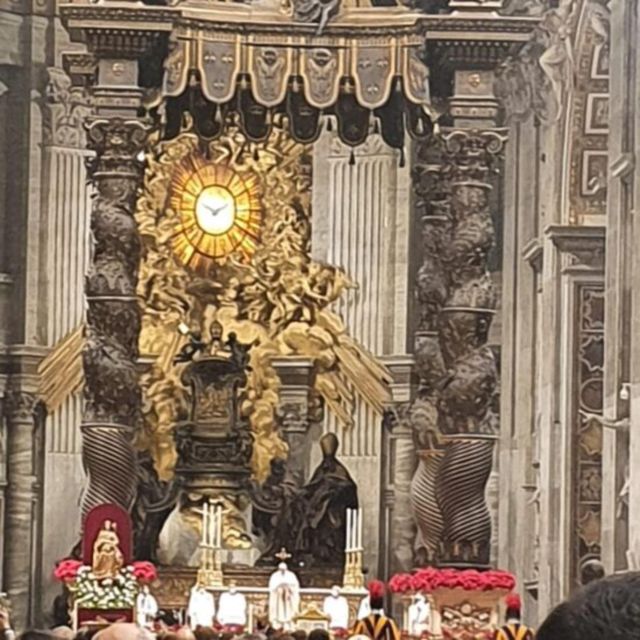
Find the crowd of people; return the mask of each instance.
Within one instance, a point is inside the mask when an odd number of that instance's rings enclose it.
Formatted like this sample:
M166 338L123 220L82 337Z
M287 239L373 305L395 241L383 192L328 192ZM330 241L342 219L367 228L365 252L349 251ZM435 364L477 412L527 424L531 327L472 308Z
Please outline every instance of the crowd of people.
M506 618L502 627L496 630L494 640L640 640L640 572L630 572L594 580L555 608L536 632L522 623L519 599L510 598L506 602ZM330 640L331 634L323 629L315 629L308 634L303 631L284 632L268 628L259 628L248 634L225 633L206 627L198 627L193 630L186 626L174 628L161 619L153 632L130 623L117 623L99 630L82 629L76 633L66 626L46 631L27 630L18 640L41 640L58 638L65 640ZM348 636L350 640L400 640L401 635L397 624L383 612L384 591L373 589L370 593L371 614L357 623ZM15 634L11 631L7 615L0 614L0 640L16 640Z

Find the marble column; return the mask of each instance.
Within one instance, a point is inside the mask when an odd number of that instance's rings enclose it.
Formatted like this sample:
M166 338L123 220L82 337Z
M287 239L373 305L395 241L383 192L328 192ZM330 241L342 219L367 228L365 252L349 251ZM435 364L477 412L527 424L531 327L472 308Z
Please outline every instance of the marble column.
M133 439L139 416L141 398L136 365L141 318L136 292L140 254L140 241L134 216L138 190L143 177L145 144L149 127L135 117L142 96L137 86L139 63L135 60L110 60L100 60L98 86L93 90L98 114L87 123L87 147L96 155L88 161L88 173L95 190L91 219L93 252L85 287L87 304L86 345L83 354L85 381L84 395L85 402L81 428L83 433L82 456L89 479L83 502L83 515L100 503L112 502L129 510L135 497L137 477L131 471L137 465Z
M411 488L417 461L413 436L413 430L409 415L411 405L409 401L414 391L414 362L412 356L385 357L385 363L393 375L392 390L393 406L383 420L384 434L382 463L383 475L382 483L384 488L382 496L383 515L380 519L381 548L385 550L380 555L379 575L391 575L395 572L412 570L416 535L416 529L412 514L412 497Z
M310 444L308 436L310 425L319 420L312 393L313 379L313 363L311 359L302 357L274 357L271 362L279 377L280 381L278 416L281 434L290 449L286 467L301 487L308 478L310 462Z
M41 474L42 470L43 415L37 405L37 397L35 391L13 386L7 390L4 400L4 416L6 427L6 471L7 483L4 537L4 550L3 585L12 604L12 624L15 629L23 630L34 623L34 617L40 606L37 600L40 567L34 552L39 542Z

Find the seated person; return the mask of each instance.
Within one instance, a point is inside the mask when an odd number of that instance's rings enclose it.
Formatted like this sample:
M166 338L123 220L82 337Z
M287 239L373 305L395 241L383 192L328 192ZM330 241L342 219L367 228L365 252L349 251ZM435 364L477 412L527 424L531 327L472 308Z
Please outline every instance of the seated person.
M573 595L570 599L556 607L548 616L536 634L536 640L640 640L640 572L632 572L595 581Z

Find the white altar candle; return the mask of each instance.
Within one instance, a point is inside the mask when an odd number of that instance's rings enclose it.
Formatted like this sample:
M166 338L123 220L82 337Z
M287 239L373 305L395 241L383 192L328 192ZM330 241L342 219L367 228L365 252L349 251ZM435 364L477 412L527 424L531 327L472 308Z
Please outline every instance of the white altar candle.
M207 532L208 512L206 503L204 503L202 511L202 544L205 545L207 544L207 538L208 534Z
M359 532L358 541L358 550L363 550L363 510L361 507L358 511L358 524L359 524L358 528Z
M218 527L217 529L217 533L216 548L222 548L222 528L223 520L222 505L218 505L217 509L218 511L217 523Z
M208 505L209 513L209 522L210 520L209 529L209 546L214 547L215 525L216 527L214 512L214 507L210 501Z
M346 547L346 551L349 552L351 551L351 545L352 537L351 539L352 531L352 511L349 507L347 510L347 524Z

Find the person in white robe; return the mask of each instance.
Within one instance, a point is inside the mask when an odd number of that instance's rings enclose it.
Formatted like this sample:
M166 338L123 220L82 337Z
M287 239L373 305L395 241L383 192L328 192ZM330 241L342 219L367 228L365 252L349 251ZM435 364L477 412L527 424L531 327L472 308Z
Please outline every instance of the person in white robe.
M416 594L411 605L408 607L408 620L409 632L411 636L420 637L424 633L429 630L430 606L422 594Z
M218 622L224 627L239 627L244 629L247 624L247 601L244 595L238 591L235 585L231 584L228 590L220 595L218 606Z
M329 629L343 629L345 630L350 628L349 621L349 607L347 599L341 595L339 586L333 586L330 595L324 599L323 608L323 613L329 617Z
M198 627L212 627L214 622L215 614L215 603L213 595L204 588L200 583L197 583L191 590L187 610L187 615L190 627L193 631Z
M276 630L281 630L290 631L294 629L294 619L299 612L300 600L300 587L298 579L294 573L288 570L287 564L283 562L278 565L278 569L271 575L269 583L269 622L272 628Z
M136 620L139 627L146 628L151 628L158 613L159 609L157 601L153 595L151 594L148 586L144 585L137 597L136 602Z

